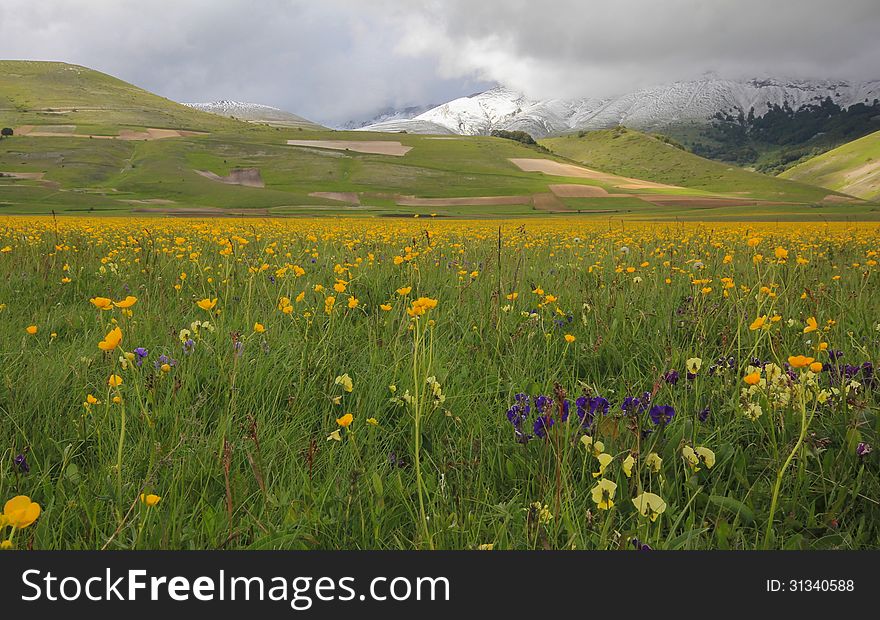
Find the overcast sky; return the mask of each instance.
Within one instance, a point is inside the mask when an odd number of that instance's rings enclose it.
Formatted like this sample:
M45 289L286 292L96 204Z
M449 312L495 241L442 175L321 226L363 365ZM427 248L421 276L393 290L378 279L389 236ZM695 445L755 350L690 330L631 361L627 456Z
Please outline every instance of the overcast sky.
M93 67L177 101L241 100L274 105L330 125L369 117L384 107L439 103L501 83L536 97L608 96L644 86L696 77L710 70L729 77L782 76L857 79L880 79L880 0L458 0L0 0L0 58L59 60Z

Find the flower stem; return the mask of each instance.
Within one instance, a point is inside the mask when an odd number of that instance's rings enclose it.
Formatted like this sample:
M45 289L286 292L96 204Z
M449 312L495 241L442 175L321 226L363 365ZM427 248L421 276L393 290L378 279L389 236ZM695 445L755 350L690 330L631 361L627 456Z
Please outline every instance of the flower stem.
M772 532L773 522L783 478L791 462L799 450L805 438L809 424L812 419L812 414L808 421L806 411L806 405L802 397L801 407L801 428L798 439L783 465L778 472L770 507L763 545L764 549L768 549Z

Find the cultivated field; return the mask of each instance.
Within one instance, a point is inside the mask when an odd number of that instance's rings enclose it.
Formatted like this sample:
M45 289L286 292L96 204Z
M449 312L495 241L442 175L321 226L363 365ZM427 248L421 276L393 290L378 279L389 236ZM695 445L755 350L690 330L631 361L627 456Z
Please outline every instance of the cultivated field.
M10 499L0 520L3 546L35 549L260 548L644 549L874 548L880 538L880 489L877 445L880 335L877 289L880 228L876 224L643 223L570 218L450 222L424 215L418 218L298 219L3 218L0 222L0 325L3 379L0 385L0 503ZM184 149L179 157L225 177L217 161ZM372 163L369 159L350 169L350 183L331 184L346 192ZM204 187L258 192L203 179ZM491 142L456 140L463 152ZM162 165L143 154L137 169ZM425 141L399 160L417 159ZM142 142L146 150L180 141ZM525 176L510 194L537 182ZM280 177L263 167L267 186Z

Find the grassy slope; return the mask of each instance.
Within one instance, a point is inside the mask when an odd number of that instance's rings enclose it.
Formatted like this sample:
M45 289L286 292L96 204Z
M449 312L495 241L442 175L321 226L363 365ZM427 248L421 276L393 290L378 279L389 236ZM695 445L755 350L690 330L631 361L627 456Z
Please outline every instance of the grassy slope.
M822 200L829 192L805 184L789 182L700 157L665 143L651 136L634 130L618 128L588 132L582 138L577 135L542 140L541 144L557 154L607 172L713 192L761 199L803 202L817 202Z
M808 160L784 172L780 176L784 178L813 184L874 201L880 201L880 132L875 132Z
M65 124L77 126L77 133L114 134L120 128L140 128L151 127L213 131L234 128L240 124L230 119L197 111L149 92L111 76L80 66L54 62L22 61L0 61L0 118L5 126Z

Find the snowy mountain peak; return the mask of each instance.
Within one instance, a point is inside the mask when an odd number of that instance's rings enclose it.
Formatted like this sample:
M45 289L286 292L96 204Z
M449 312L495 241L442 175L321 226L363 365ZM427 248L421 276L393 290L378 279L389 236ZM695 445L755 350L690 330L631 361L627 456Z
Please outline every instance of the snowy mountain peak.
M763 114L769 106L787 104L794 109L819 102L829 97L843 109L859 102L872 103L875 98L880 98L880 80L865 82L849 82L842 80L804 80L777 78L755 78L747 80L722 79L715 75L707 75L700 79L646 88L614 97L594 98L533 100L507 87L497 87L475 95L456 99L426 111L410 119L368 125L362 129L378 131L409 131L415 133L439 133L438 129L457 134L486 135L495 130L523 130L537 137L588 129L598 129L619 125L648 130L683 122L705 123L717 113L746 114L753 108L756 114Z
M205 112L251 122L291 127L314 128L319 128L320 126L304 118L276 107L255 103L242 102L231 100L219 100L219 101L200 103L183 103L183 105Z

